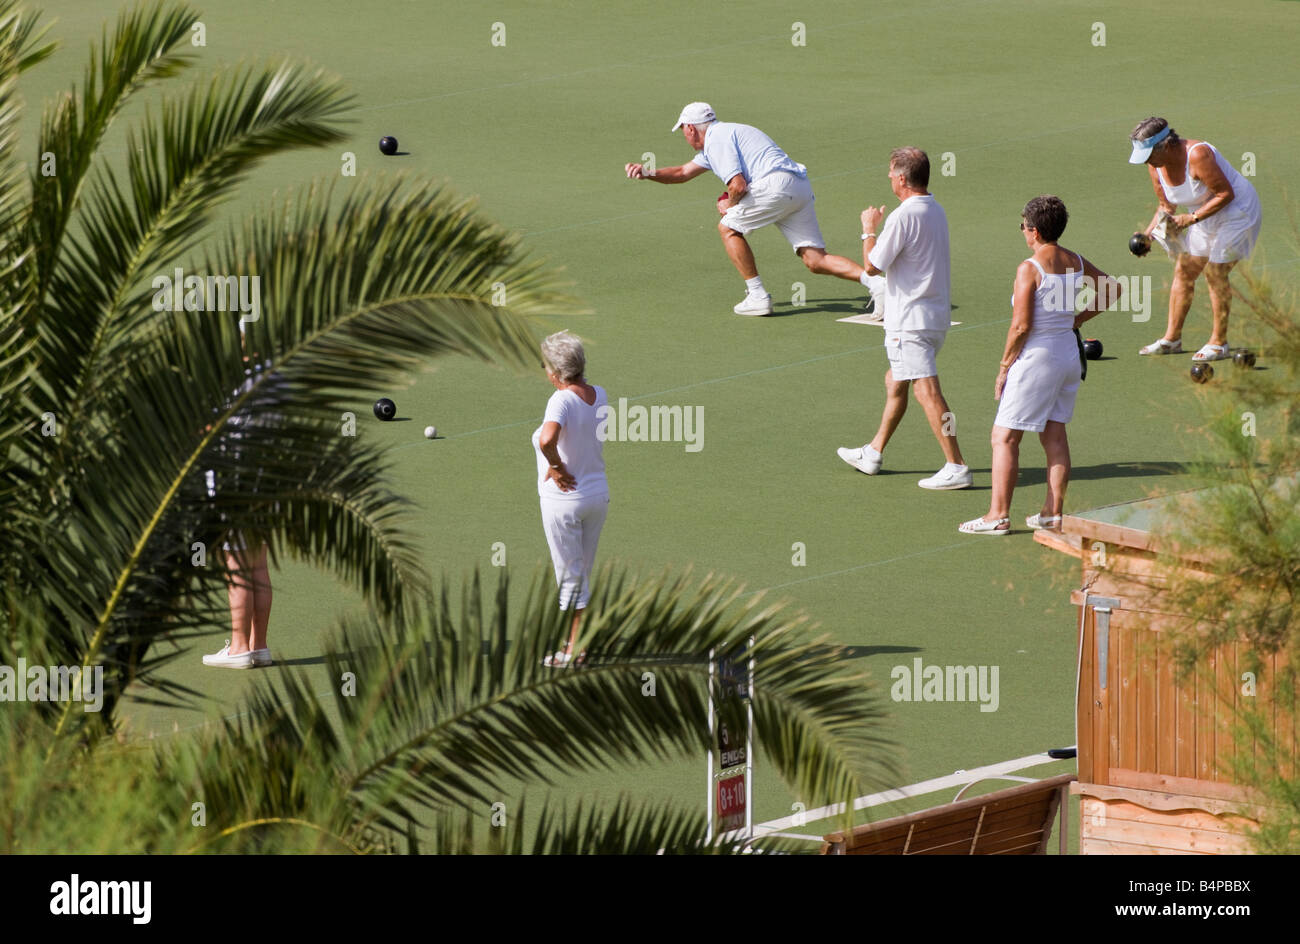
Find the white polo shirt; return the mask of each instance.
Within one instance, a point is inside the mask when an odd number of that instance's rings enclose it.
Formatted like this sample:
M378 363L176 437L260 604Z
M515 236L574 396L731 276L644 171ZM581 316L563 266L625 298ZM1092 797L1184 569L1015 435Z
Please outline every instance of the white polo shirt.
M792 160L771 138L755 127L734 123L714 122L706 128L703 150L695 155L692 161L713 172L726 184L739 173L749 184L776 172L786 172L802 178L807 176L807 167Z
M888 333L903 330L947 330L950 323L950 255L948 226L945 213L931 194L907 197L886 219L875 246L867 256L871 264L886 274L885 328Z

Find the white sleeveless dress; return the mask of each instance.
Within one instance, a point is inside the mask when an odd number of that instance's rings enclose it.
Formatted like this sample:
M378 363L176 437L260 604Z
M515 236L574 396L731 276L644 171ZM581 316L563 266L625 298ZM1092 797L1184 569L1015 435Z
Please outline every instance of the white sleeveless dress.
M1010 368L994 423L1004 428L1042 433L1048 421L1067 423L1072 417L1081 377L1081 367L1073 327L1079 293L1083 286L1083 261L1076 253L1078 268L1062 274L1048 274L1034 258L1028 260L1040 273L1041 281L1035 292L1032 325L1021 352Z
M1207 146L1213 153L1218 167L1234 191L1234 199L1217 212L1181 232L1186 251L1191 255L1208 258L1215 263L1235 262L1247 258L1252 252L1262 224L1262 213L1257 194L1250 182L1244 177L1208 142L1199 142L1188 149L1188 160L1183 183L1175 187L1168 182L1162 170L1156 170L1166 199L1176 206L1186 207L1188 212L1194 213L1210 199L1211 193L1203 182L1192 178L1190 167L1191 150Z

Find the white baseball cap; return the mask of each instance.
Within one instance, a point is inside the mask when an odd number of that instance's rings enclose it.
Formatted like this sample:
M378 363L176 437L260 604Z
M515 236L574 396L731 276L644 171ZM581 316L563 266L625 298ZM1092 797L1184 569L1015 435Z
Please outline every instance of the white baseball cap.
M712 106L703 102L694 102L687 105L682 111L676 124L670 129L674 132L684 125L706 124L717 120Z

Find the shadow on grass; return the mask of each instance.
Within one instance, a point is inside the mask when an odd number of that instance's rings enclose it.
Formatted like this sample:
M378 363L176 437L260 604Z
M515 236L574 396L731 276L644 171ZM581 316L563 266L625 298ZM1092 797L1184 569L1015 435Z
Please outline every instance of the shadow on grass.
M1127 462L1107 463L1090 466L1074 466L1069 477L1071 481L1093 480L1185 474L1191 470L1185 463L1169 461L1157 461L1153 462ZM1046 484L1046 467L1027 468L1022 467L1017 487Z
M270 668L293 666L318 665L323 665L326 661L323 656L316 656L293 659L276 658Z
M775 315L788 315L819 312L846 315L863 313L868 293L864 290L863 296L859 298L841 298L809 299L801 306L796 307L788 305L781 306L782 310L774 311ZM954 304L950 306L953 313L958 310L959 306Z
M918 653L923 651L923 647L896 645L878 645L874 646L844 646L845 654L844 658L852 659L867 658L877 655L888 654L895 654Z

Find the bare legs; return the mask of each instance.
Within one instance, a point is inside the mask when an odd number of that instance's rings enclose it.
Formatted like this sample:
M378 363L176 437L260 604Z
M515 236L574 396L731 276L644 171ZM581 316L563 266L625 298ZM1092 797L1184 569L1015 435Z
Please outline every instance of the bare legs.
M991 437L993 453L991 509L984 517L987 522L1009 517L1011 501L1019 471L1019 448L1024 432L994 425ZM1050 420L1039 437L1045 452L1047 467L1047 492L1041 512L1042 517L1055 517L1062 513L1065 493L1071 469L1069 448L1065 424Z
M227 552L227 565L230 571L228 594L231 613L231 638L229 655L237 655L253 650L267 648L267 632L272 605L272 590L267 563L267 547L263 543L257 549Z
M1213 320L1213 330L1210 343L1218 345L1226 345L1231 298L1231 288L1229 282L1229 274L1236 263L1209 263L1205 268L1206 281L1209 287Z
M938 377L935 375L914 380L914 389L917 400L921 403L933 432L943 450L947 462L959 465L965 465L955 435L955 426L952 422L953 416L943 395ZM953 429L954 433L949 433L948 429Z
M758 273L752 251L743 235L720 223L719 229L726 252L742 278L746 280L757 277Z
M986 521L1009 517L1010 502L1017 480L1019 468L1019 446L1024 432L993 425L991 440L993 456L992 461L992 492L989 512L984 516Z
M1065 424L1050 420L1039 437L1044 449L1047 465L1047 491L1042 511L1042 516L1059 516L1062 512L1065 493L1071 469L1070 453Z
M885 380L886 400L879 429L869 445L878 452L883 452L886 445L899 425L908 405L909 381L894 381L891 369L886 371Z
M823 248L802 247L795 251L811 273L830 275L859 283L864 270L862 266L845 257L826 253Z
M806 267L813 273L831 275L850 281L859 281L863 270L860 265L845 257L828 254L823 248L811 247L801 247L796 251ZM753 253L744 235L719 222L718 229L728 256L742 278L746 280L757 277L758 273Z
M572 656L576 645L580 626L583 614L585 612L584 608L576 608L573 614L569 639L564 649L565 654Z
M907 408L909 384L914 384L915 396L922 406L934 434L941 446L948 462L959 465L965 465L955 435L948 433L948 422L952 416L942 393L938 377L933 376L910 381L895 381L891 368L885 376L886 401L878 431L870 444L872 448L881 453L899 425Z
M1181 338L1186 317L1193 299L1195 281L1204 271L1209 289L1213 320L1213 328L1209 344L1226 345L1231 301L1231 289L1228 275L1236 263L1209 263L1208 258L1181 254L1176 260L1169 304L1168 323L1164 339L1172 341Z

